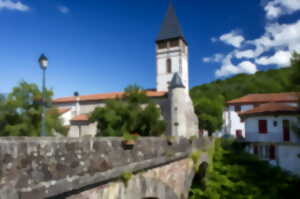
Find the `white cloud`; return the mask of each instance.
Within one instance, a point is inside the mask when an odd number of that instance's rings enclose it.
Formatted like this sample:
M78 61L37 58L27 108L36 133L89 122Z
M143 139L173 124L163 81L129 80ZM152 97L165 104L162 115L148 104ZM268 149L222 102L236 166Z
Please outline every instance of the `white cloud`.
M241 51L237 50L236 52L235 50L235 57L239 59L244 58L254 58L255 56L255 54L253 50L245 50Z
M276 65L281 68L281 67L285 67L289 66L291 57L291 53L288 51L280 51L282 50L278 51L272 56L268 57L265 56L255 60L256 63L262 65L269 65L273 64Z
M236 32L237 31L230 31L232 32L221 35L219 39L225 43L233 46L237 48L239 48L244 40L244 37Z
M64 6L60 5L62 6L58 6L58 10L62 13L64 14L68 14L70 11L70 9L68 7Z
M231 60L232 58L232 54L228 54L224 59L221 68L219 69L215 72L216 77L223 77L231 75L233 75L241 73L254 74L256 71L257 73L257 68L255 64L249 61L244 61L238 64L239 65L234 65Z
M300 53L300 19L296 22L291 24L282 24L274 23L267 26L266 29L265 34L261 37L255 40L248 42L251 43L256 47L255 51L255 55L256 57L269 50L273 48L276 50L283 50L288 49L290 52L295 51L299 51Z
M280 17L281 15L290 14L298 10L300 10L300 1L298 0L272 0L265 5L264 9L266 12L266 17L269 19L274 19Z
M205 57L203 58L203 62L207 63L216 62L221 62L224 57L224 55L219 53L216 54L211 57Z
M23 11L28 11L30 9L29 6L28 6L24 4L19 1L7 0L0 0L0 10L3 9L13 10L20 11L25 12Z

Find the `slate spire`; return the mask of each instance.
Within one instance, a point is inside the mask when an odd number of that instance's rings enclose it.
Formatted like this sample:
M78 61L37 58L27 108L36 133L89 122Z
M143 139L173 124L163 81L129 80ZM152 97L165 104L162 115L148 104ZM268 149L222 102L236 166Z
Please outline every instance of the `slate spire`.
M169 6L167 13L167 14L161 27L161 29L156 40L157 41L167 40L169 39L180 38L184 39L184 37L180 24L176 15L173 5L171 0Z
M171 89L176 88L185 88L185 87L179 74L178 73L177 71L173 76L171 81L170 86Z

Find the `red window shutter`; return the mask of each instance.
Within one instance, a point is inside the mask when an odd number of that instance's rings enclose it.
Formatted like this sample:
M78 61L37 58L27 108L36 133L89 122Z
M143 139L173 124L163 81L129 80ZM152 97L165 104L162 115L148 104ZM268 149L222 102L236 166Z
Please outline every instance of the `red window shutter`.
M269 159L271 160L275 160L276 159L275 150L275 145L270 145L269 152Z
M242 130L236 130L236 137L238 138L242 138Z
M267 133L267 120L259 120L259 133Z
M258 146L257 145L253 145L253 150L255 155L258 155Z

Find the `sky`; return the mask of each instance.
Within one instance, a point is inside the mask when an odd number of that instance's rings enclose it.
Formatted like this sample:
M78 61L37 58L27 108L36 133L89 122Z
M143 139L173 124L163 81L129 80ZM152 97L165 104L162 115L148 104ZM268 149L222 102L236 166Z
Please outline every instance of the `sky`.
M155 88L156 72L155 40L167 11L169 0L0 0L0 93L7 93L22 80L40 85L42 73L37 60L42 52L50 59L47 71L47 87L53 89L56 97L71 96L75 90L82 94L88 94L121 91L130 84L137 84L146 89ZM217 79L223 79L239 73L245 73L252 74L258 71L289 66L289 59L293 51L300 51L300 0L229 0L225 1L215 0L204 1L200 0L172 0L186 39L189 45L189 60L190 82L191 87L213 81Z

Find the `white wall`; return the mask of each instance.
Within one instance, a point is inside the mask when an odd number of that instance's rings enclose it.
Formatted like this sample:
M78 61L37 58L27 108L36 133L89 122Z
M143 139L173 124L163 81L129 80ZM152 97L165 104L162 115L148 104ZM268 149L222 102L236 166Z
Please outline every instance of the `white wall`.
M168 91L168 82L170 82L174 74L174 73L178 72L180 75L185 86L187 91L189 90L188 66L188 48L184 43L184 42L180 40L180 45L177 47L171 47L163 49L158 49L158 47L156 51L157 67L156 81L157 87L156 87L158 91ZM171 58L172 67L172 71L171 73L167 73L167 60Z
M70 110L60 115L59 117L64 127L65 126L69 126L70 125L70 121L74 116L73 117L72 107Z
M296 116L286 116L282 115L280 116L255 116L247 118L245 121L246 140L252 142L283 142L283 120L289 120L290 124L298 122ZM267 125L268 133L264 134L259 133L259 120L267 120ZM300 142L300 140L295 133L294 133L292 128L290 126L290 142L292 143L296 143ZM274 126L273 122L276 121L278 126Z
M68 133L68 137L75 137L86 136L90 135L91 136L95 136L97 132L97 123L90 123L90 124L87 122L77 122L73 124L72 124Z
M189 95L185 90L184 88L175 88L170 91L169 101L170 100L171 109L170 114L171 112L170 121L170 130L172 130L168 133L173 136L180 136L185 137L198 136L199 132L198 127L198 118L195 113L193 104Z
M222 129L218 134L217 136L220 137L226 134L228 134L235 137L236 135L236 131L238 130L242 130L242 134L244 138L245 136L245 122L242 122L238 114L239 113L235 111L235 107L234 105L230 105L226 107L226 109L223 114L223 125ZM248 104L244 105L241 105L241 111L246 111L254 108L254 105Z
M278 163L280 167L292 172L298 175L300 175L300 159L298 156L300 153L300 145L295 145L282 144L278 145Z

